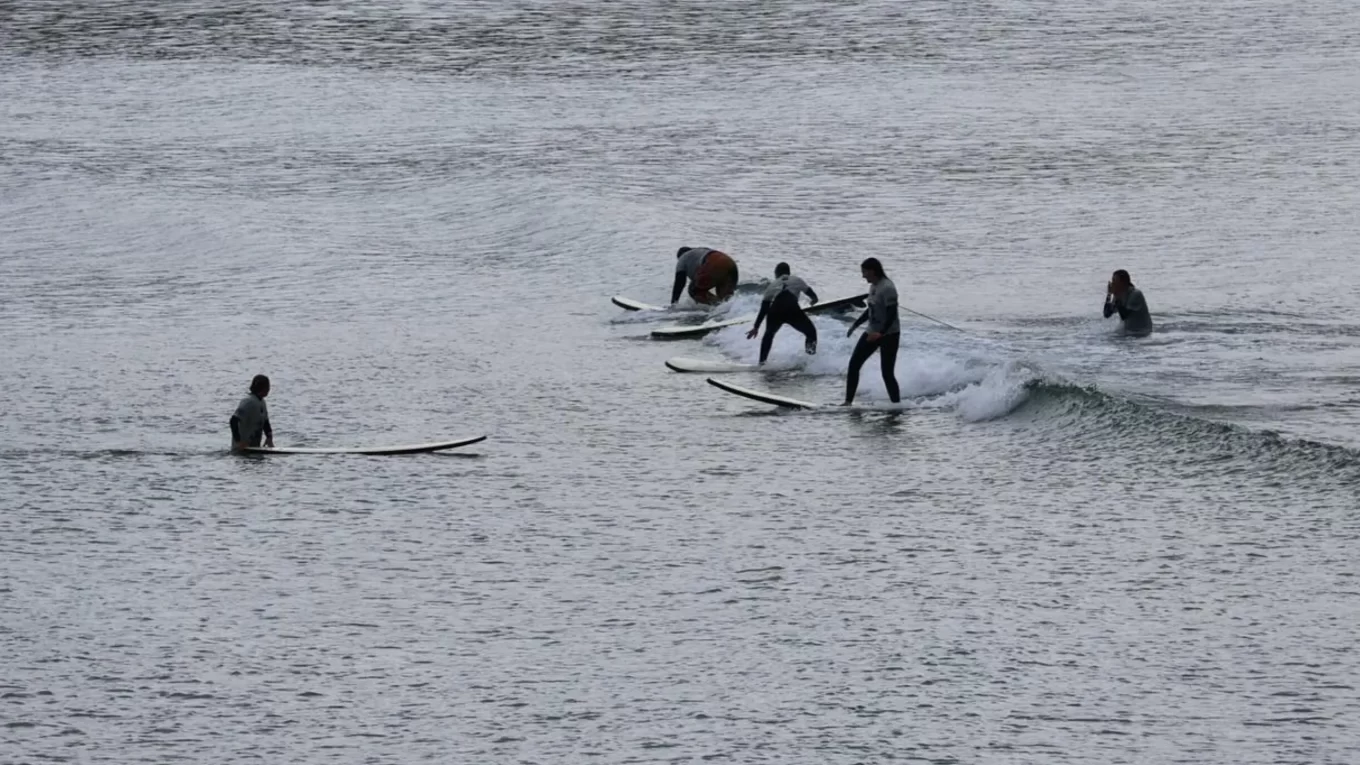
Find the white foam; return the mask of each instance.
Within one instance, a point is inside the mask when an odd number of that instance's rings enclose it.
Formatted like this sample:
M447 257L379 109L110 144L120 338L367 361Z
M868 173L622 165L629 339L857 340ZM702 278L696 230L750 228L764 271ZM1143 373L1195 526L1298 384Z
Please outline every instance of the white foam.
M1002 417L1013 411L1027 400L1029 393L1028 384L1037 377L1036 373L1024 365L1014 364L1004 364L990 369L981 379L932 399L928 405L933 407L951 409L967 422L978 422Z
M1021 405L1028 397L1028 383L1041 375L1033 366L1007 359L997 347L947 330L917 329L905 333L895 371L903 399L920 408L951 410L966 421L975 422L1002 417ZM768 364L796 369L807 375L844 377L857 337L845 337L850 324L828 317L811 317L820 337L816 356L805 355L802 334L786 326L775 338ZM727 328L710 334L703 340L732 360L750 364L758 363L760 338L746 339L750 324ZM886 402L887 394L879 370L879 361L874 356L862 368L855 400L866 402Z

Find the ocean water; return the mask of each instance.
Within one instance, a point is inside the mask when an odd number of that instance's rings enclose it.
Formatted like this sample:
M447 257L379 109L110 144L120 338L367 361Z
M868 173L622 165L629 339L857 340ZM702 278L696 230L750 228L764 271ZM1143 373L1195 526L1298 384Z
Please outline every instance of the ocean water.
M935 763L1352 763L1360 760L1357 547L1360 531L1360 327L1353 310L1360 178L1360 7L1338 0L863 2L320 0L303 4L9 1L0 13L0 762ZM736 327L693 341L653 342L649 330L703 315L620 312L610 295L665 302L679 245L723 248L755 283L786 260L826 298L857 293L861 258L880 257L908 308L956 328L906 313L898 366L905 411L779 413L663 367L672 355L753 362L759 346ZM271 413L280 445L371 445L490 435L464 452L397 458L243 458L228 454L227 419L254 373L272 376ZM731 382L821 402L839 400L852 343L844 318L816 317L822 347L810 358L787 329L772 354L779 371L730 375ZM1112 269L1127 268L1149 299L1159 331L1133 340L1099 314ZM874 359L862 374L861 402L885 400ZM748 315L759 299L744 293L716 314Z

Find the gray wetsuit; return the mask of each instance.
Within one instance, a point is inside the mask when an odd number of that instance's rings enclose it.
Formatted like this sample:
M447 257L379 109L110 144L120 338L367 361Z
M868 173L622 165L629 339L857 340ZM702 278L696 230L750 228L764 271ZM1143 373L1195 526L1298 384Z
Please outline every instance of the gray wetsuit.
M704 259L712 250L708 248L696 247L688 250L677 259L676 273L685 275L686 279L693 282Z
M266 402L252 393L241 400L230 422L234 442L239 442L249 447L256 447L260 446L266 433L271 431Z
M888 335L900 333L900 326L898 306L898 295L894 283L885 277L870 286L867 302L868 325L867 331Z
M762 299L762 303L770 303L783 292L791 292L796 299L803 294L807 294L812 301L817 301L815 292L808 286L806 282L796 275L788 274L776 277L769 284L765 290Z

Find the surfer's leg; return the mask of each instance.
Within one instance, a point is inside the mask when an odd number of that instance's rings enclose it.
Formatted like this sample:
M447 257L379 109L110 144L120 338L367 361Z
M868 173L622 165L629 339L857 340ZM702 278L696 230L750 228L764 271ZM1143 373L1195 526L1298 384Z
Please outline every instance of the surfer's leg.
M847 383L845 401L845 406L853 403L858 386L860 369L876 349L876 345L861 335L850 360L847 375Z
M880 338L879 349L882 375L890 400L894 403L900 403L900 393L898 384L895 377L895 366L900 339L899 332Z
M773 340L776 334L781 327L783 323L782 317L777 315L768 315L766 329L761 341L760 358L760 364L765 364L772 346Z
M807 315L800 307L796 307L796 311L788 318L788 324L804 335L805 339L805 349L808 354L815 354L817 346L817 331L815 326Z
M769 307L767 314L767 330L762 340L761 363L764 363L769 353L775 335L782 326L793 323L801 312L797 302L797 298L788 292L782 292L774 298Z
M708 288L700 289L696 281L691 283L688 293L694 302L701 305L714 305L717 301Z
M767 358L775 335L782 326L795 323L798 314L802 313L795 296L788 292L781 292L771 301L767 313L767 331L762 339L761 360L762 365Z

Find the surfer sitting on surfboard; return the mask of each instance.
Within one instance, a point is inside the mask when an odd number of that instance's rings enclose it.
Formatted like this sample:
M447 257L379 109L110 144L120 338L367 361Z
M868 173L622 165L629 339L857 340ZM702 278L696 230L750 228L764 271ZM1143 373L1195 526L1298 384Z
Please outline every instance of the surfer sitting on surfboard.
M865 321L869 322L868 327L857 343L849 364L846 394L844 405L852 405L857 389L860 369L875 351L879 352L883 379L891 401L897 404L900 400L899 388L895 376L895 364L900 338L900 325L898 313L898 296L893 282L887 278L880 262L872 257L863 261L861 268L863 278L870 284L866 310L852 325L847 333L847 338Z
M259 447L263 436L266 448L273 448L272 428L269 421L267 407L264 400L270 392L270 381L266 375L256 375L251 382L249 394L241 400L234 414L229 421L232 435L232 449L242 451L249 447Z
M698 304L711 305L727 300L735 291L738 280L738 267L734 260L725 253L707 248L681 247L677 253L677 262L671 304L675 304L679 299L688 280L690 297Z
M788 264L781 262L775 267L775 278L766 289L754 327L747 334L747 339L753 339L759 332L762 321L769 318L765 334L762 338L759 363L765 365L775 335L784 324L788 324L805 336L805 349L808 354L815 354L817 346L817 330L799 304L799 294L807 294L812 304L818 303L818 296L803 279L792 275Z

